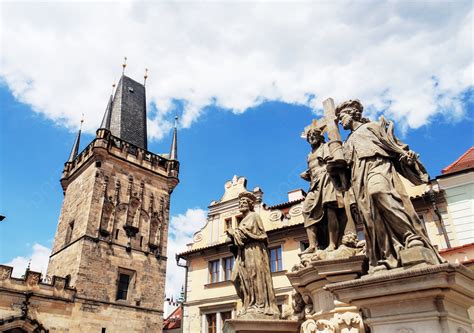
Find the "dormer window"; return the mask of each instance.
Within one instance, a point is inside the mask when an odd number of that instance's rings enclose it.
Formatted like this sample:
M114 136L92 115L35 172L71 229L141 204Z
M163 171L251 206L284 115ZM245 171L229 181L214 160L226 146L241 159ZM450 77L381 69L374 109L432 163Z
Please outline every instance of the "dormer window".
M132 87L128 87L128 91L131 93L134 93L134 89Z

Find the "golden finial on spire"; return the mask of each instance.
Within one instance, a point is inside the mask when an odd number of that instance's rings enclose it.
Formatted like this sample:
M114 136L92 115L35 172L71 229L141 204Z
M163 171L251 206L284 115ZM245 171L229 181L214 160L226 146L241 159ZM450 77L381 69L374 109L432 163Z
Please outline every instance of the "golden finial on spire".
M84 121L84 113L82 113L82 116L80 122L80 130L82 130L82 126Z
M112 86L112 93L111 94L113 95L116 85L116 80L114 79Z
M175 118L174 127L177 128L178 121L179 117L177 116L175 116Z
M148 70L149 69L145 68L144 81L144 87L146 85L146 81L148 77Z
M124 75L124 72L127 65L126 63L127 59L127 57L124 57L124 63L122 64L123 70L122 71L122 75Z

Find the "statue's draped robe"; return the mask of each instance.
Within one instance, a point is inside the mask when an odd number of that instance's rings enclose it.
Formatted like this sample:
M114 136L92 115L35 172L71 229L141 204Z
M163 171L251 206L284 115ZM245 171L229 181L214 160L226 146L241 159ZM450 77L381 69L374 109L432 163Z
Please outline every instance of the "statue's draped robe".
M250 314L254 313L267 315L275 317L279 315L279 310L276 303L270 269L269 259L267 247L267 236L260 216L254 212L250 212L241 222L235 231L233 240L238 249L234 267L232 274L232 278L238 295L242 300L243 306L240 315Z
M315 151L308 154L308 169L306 173L310 180L309 190L303 203L304 228L317 224L317 231L316 235L319 248L323 249L329 245L329 241L327 219L326 206L330 205L336 208L344 207L342 194L337 192L326 168L327 162L331 157L328 144L323 143Z
M366 235L367 253L371 266L384 265L388 268L400 267L400 250L404 249L414 240L421 240L425 247L432 249L441 263L443 260L431 244L397 173L399 173L416 185L427 181L428 177L422 165L417 161L411 166L403 163L400 159L408 150L408 146L398 141L393 135L393 124L387 122L382 118L381 123L373 122L362 124L350 134L344 145L344 152L347 160L352 165L351 180L356 203L365 225Z
M316 150L308 155L308 169L306 172L310 178L310 188L303 204L304 227L308 227L322 221L325 217L325 206L329 204L337 205L337 194L326 168L327 162L331 157L328 145L326 144L321 144Z

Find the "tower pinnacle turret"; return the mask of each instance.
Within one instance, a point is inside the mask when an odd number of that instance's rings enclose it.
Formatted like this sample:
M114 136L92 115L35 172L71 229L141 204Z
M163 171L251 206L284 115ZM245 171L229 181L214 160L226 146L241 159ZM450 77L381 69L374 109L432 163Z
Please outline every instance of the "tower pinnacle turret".
M101 129L106 129L110 131L110 126L112 109L113 95L114 94L111 94L101 123L100 128Z
M81 119L79 131L78 132L72 148L69 158L67 162L70 163L72 163L78 154L79 147L80 143L80 139L81 135L82 125L84 120L82 119Z
M172 141L170 149L170 160L178 160L177 141L177 125L178 117L176 116L175 118L175 122L174 126L173 135Z

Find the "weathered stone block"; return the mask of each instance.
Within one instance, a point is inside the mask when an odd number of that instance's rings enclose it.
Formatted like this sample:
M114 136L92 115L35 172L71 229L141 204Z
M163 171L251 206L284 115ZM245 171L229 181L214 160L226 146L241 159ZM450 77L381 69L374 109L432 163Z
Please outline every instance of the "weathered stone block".
M402 265L405 267L425 263L434 265L438 263L438 260L436 256L433 251L427 248L419 246L401 250L400 254Z

